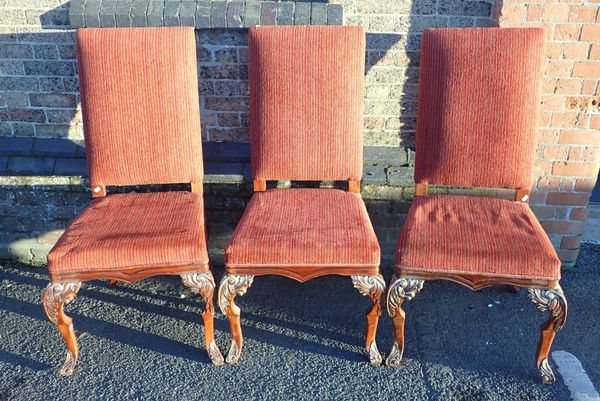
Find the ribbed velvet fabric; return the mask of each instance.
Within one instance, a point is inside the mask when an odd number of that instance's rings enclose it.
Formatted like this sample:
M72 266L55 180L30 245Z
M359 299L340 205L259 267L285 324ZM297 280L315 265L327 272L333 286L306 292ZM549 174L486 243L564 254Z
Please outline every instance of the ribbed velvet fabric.
M423 34L420 70L415 176L416 183L473 187L516 188L530 188L532 184L532 169L538 121L545 36L543 28L444 28L426 30Z
M274 274L277 269L292 270L300 273L303 268L330 268L343 267L347 268L360 267L372 268L372 275L377 273L380 260L380 249L363 201L359 194L333 189L314 189L299 188L295 189L274 189L254 194L225 251L226 268L272 267Z
M138 267L160 267L194 265L195 268L208 268L208 256L205 236L203 202L202 194L187 192L166 192L162 193L117 194L95 199L87 209L73 221L48 255L48 268L51 274L61 273L123 270Z
M364 95L365 34L361 27L349 26L262 26L250 28L249 35L250 118L251 132L252 171L255 179L278 180L360 180L362 175L362 142Z
M195 35L193 27L177 27L173 28L151 28L79 29L76 35L78 64L85 139L88 167L92 186L198 182L202 180L203 172L200 126Z
M416 197L409 211L397 248L397 267L424 272L441 272L511 278L556 280L560 278L560 261L549 239L528 205L523 203L491 198L460 196L445 196Z

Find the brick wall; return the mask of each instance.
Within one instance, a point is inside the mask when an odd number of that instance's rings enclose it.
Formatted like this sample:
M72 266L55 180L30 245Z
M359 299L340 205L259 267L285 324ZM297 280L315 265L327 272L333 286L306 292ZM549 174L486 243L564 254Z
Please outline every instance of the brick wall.
M69 28L68 3L60 0L0 1L0 176L0 257L17 257L23 260L41 262L67 222L86 206L89 200L85 174L84 148L72 32ZM420 33L427 27L489 26L498 23L503 24L524 22L534 8L532 2L496 4L491 0L412 0L341 0L331 2L343 6L344 24L362 24L367 32L366 94L365 101L365 172L362 192L383 249L384 265L391 266L395 243L414 192L413 169L419 63ZM560 50L549 70L568 69L569 77L558 75L545 84L544 117L537 174L539 178L538 190L533 197L534 210L544 224L565 262L572 263L577 255L578 237L585 220L586 193L593 186L598 140L589 130L598 127L598 117L590 114L597 105L590 96L597 93L597 79L577 76L590 73L590 62L578 66L582 60L579 38L587 38L598 25L590 22L569 22L570 10L553 26L579 26L579 37L564 43L558 37L554 43ZM247 35L244 29L203 29L196 30L201 100L202 134L205 142L207 217L211 227L211 254L217 259L251 194L249 185L247 47ZM274 21L295 19L298 9L293 3L266 3ZM476 194L509 197L505 192L477 190ZM538 19L550 18L542 3L535 3L541 7ZM575 18L589 19L592 11L583 9ZM589 46L589 59L597 58L600 50ZM441 188L441 192L464 193L461 189ZM323 4L314 3L317 11L328 12ZM237 21L234 14L225 9L221 13ZM328 19L316 14L316 22ZM118 21L105 16L103 21ZM509 18L511 6L515 16Z
M590 194L597 180L600 157L600 58L600 1L520 1L507 0L496 4L493 17L501 27L526 25L543 26L547 34L547 45L542 102L542 110L536 168L537 183L531 201L534 210L558 251L562 260L571 262L576 259L587 216L587 207Z

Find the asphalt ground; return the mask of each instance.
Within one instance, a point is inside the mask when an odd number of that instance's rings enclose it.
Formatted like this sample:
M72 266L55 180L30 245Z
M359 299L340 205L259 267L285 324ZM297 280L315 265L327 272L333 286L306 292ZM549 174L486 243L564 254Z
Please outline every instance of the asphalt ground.
M363 314L370 303L353 288L349 278L325 277L302 284L281 277L257 277L246 295L236 299L241 307L245 343L241 362L234 366L212 366L200 345L202 337L200 313L204 305L173 276L150 279L135 284L110 287L99 281L85 283L76 298L66 309L73 318L81 353L76 373L69 378L60 377L56 372L64 357L65 349L57 330L45 317L41 304L41 294L48 281L45 269L6 263L0 270L0 400L130 400L221 400L287 400L304 399L337 400L392 399L421 400L569 400L571 395L554 363L557 383L543 386L533 362L541 323L548 318L528 300L526 289L513 294L500 287L473 292L459 285L447 282L429 282L416 298L407 304L407 346L403 365L398 369L370 366L362 350L365 320ZM563 273L562 285L569 302L569 314L566 326L557 336L553 349L566 351L578 357L596 389L600 389L600 291L600 245L584 244L575 270ZM227 351L230 337L226 318L218 311L215 323L217 341L222 350ZM377 338L380 350L387 353L392 341L390 319L383 314ZM223 269L217 268L214 275L219 279ZM384 272L387 281L392 272Z

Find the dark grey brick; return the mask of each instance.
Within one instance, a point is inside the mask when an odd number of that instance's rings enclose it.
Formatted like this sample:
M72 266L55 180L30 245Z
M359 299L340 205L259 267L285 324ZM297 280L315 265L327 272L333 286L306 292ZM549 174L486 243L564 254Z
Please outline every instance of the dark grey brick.
M2 172L6 171L7 166L8 162L8 157L0 157L0 172Z
M67 139L51 138L44 139L36 138L33 143L33 154L37 156L53 156L66 157L70 156L74 157L79 155L78 149L78 145Z
M387 170L389 185L394 186L409 186L414 185L414 169L411 167L388 167Z
M35 126L36 134L37 137L56 138L67 138L69 135L69 131L71 128L71 126L67 124L40 124Z
M466 16L476 16L489 17L492 10L492 3L485 1L474 1L452 0L445 0L440 2L438 9L439 14Z
M237 49L235 48L221 48L223 49L218 49L214 51L214 61L222 63L236 63L238 62L237 55Z
M222 142L203 142L203 154L206 161L213 162L223 161L228 162L239 162L248 163L250 159L250 144L246 143Z
M47 109L43 111L46 113L47 121L50 123L65 123L67 124L71 122L74 115L75 115L76 111L72 109L59 109L53 110Z
M40 19L41 25L43 28L60 27L69 27L69 8L65 6L61 6L47 11L41 14Z
M294 2L289 1L286 1L278 3L277 16L277 25L293 25L294 9Z
M389 166L401 166L407 164L407 154L405 148L383 147L368 146L370 147L364 147L363 156L365 162L375 162Z
M144 1L134 1L131 5L130 11L131 21L131 26L138 27L144 27L147 25L146 18L146 14L148 7L148 3Z
M5 43L0 43L0 59L29 59L33 58L33 52L31 46L25 44Z
M10 123L0 121L0 136L13 136L11 124L8 124Z
M27 174L44 174L53 173L55 160L54 158L47 158L39 157L41 158L29 157L11 157L8 162L7 171L12 173Z
M243 76L242 66L232 65L212 65L208 66L200 66L199 70L201 79L244 79Z
M343 25L343 6L340 4L327 4L327 25Z
M28 122L36 122L41 123L45 122L45 116L43 111L38 109L20 108L8 108L4 109L0 109L0 120L3 121Z
M385 167L380 164L373 164L369 163L364 165L363 172L363 183L368 184L385 184L387 180L386 177Z
M31 155L33 143L33 138L21 137L0 137L0 154L4 156L16 156Z
M85 4L84 14L85 26L88 27L100 27L100 19L99 17L101 5L101 0L87 0Z
M204 99L205 107L207 110L224 111L247 111L249 106L249 99L246 97L208 97Z
M58 59L59 55L57 47L54 45L48 45L45 44L41 45L33 45L34 54L36 59L44 59L51 60Z
M295 6L294 21L294 25L310 25L311 11L311 3L305 2L297 2Z
M7 107L15 108L22 107L29 107L29 98L26 92L4 92L4 100Z
M196 4L194 1L184 0L180 3L179 13L180 25L185 26L195 26L195 20Z
M85 27L84 9L85 11L85 0L72 0L69 6L68 16L69 22L69 26L72 28L76 28Z
M327 25L327 3L312 3L311 12L311 25Z
M57 159L54 168L54 175L75 175L77 176L82 175L87 175L87 165L85 159Z
M0 75L24 75L25 73L23 62L19 60L0 60Z
M23 136L30 137L34 136L34 125L30 123L22 122L16 122L12 124L13 132L15 136Z
M243 163L223 162L209 162L205 163L204 170L205 174L214 175L242 175L243 169Z
M244 27L249 27L254 26L260 24L260 17L261 3L254 1L250 1L246 3L244 18L243 23L244 21Z
M40 86L40 90L46 92L60 92L64 91L64 83L62 78L58 77L50 77L46 78L42 76L39 80Z
M115 14L115 21L117 27L127 27L131 26L131 20L130 15L132 0L119 0L116 7Z
M55 76L70 76L74 75L74 67L72 62L64 61L42 61L36 60L34 61L24 61L25 74L30 75Z
M197 1L196 5L195 24L196 28L211 28L211 12L210 3L207 1Z
M165 3L163 15L163 22L165 26L180 26L179 15L179 1L167 0Z
M241 94L240 82L236 80L237 81L229 80L217 80L212 83L213 90L213 94L226 97L231 96L240 96Z
M58 47L57 45L59 55L61 59L70 60L75 60L76 58L76 53L75 46L73 45L59 45Z
M448 20L447 26L450 27L470 27L474 26L475 21L475 17L450 17Z
M59 94L55 93L51 94L41 93L34 93L29 95L30 101L32 106L39 107L69 108L73 108L77 106L76 96L71 94Z
M75 77L71 78L63 78L64 91L68 92L79 92L79 84L78 77Z
M116 21L115 17L117 4L117 0L103 0L102 3L99 14L100 24L101 27L116 27Z
M163 26L163 19L164 3L161 1L152 1L148 4L147 15L147 22L148 26L155 27Z
M227 28L227 1L213 1L211 4L211 28Z
M277 18L277 3L273 2L263 2L261 5L261 10L260 25L276 25L277 21L276 16Z
M244 11L244 2L240 1L232 1L228 3L227 14L227 28L242 28L244 25L243 21Z

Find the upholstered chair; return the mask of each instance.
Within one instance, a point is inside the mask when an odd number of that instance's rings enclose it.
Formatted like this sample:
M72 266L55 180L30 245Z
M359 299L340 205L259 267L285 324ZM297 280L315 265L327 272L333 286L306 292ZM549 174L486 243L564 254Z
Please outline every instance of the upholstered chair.
M533 182L534 149L536 144L544 47L544 31L540 28L470 28L466 29L429 29L424 32L422 44L415 170L416 196L410 209L397 246L396 271L387 296L387 308L394 321L395 341L386 364L397 367L403 355L405 313L401 308L404 301L412 299L421 289L426 280L450 280L474 289L495 285L506 285L527 288L531 299L539 310L550 312L550 320L542 328L536 362L544 383L553 383L554 376L548 362L548 356L555 334L566 321L567 303L560 285L560 261L549 239L527 203ZM501 188L513 190L514 199L428 194L429 185L435 186Z
M240 324L240 309L234 302L235 296L243 294L252 283L255 276L280 275L302 282L324 275L349 276L362 295L370 296L373 303L367 314L366 350L372 364L383 362L374 339L380 311L380 300L385 284L379 272L380 249L363 201L359 193L362 170L362 134L363 114L365 35L362 28L349 26L266 26L250 28L249 36L250 115L252 171L254 178L254 193L225 251L226 273L220 284L218 300L221 309L229 319L233 339L226 360L229 364L239 362L243 342ZM348 181L348 190L321 188L284 188L266 189L269 180Z
M86 151L93 201L69 226L48 255L48 266L51 282L43 293L43 304L48 318L57 326L67 346L67 358L59 372L63 375L72 375L78 358L78 345L71 319L64 313L63 306L73 300L84 280L103 279L131 282L155 275L180 275L185 285L204 298L206 309L203 315L206 347L213 364L223 364L223 358L213 338L213 294L215 283L210 271L206 241L202 187L203 171L197 79L196 47L193 28L172 28L79 29L76 34L77 51ZM106 187L189 182L191 191L108 194Z

